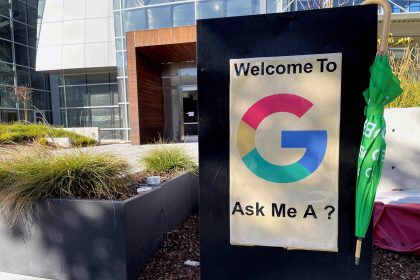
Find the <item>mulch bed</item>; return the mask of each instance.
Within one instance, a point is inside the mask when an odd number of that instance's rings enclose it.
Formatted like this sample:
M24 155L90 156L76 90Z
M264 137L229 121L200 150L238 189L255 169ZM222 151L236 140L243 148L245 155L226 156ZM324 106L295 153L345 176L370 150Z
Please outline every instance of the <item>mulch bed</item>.
M401 279L420 280L420 256L415 256L403 254L394 253L394 252L387 251L374 247L373 272L372 280L397 280Z
M177 279L190 280L200 279L200 271L199 267L193 267L185 265L184 262L188 260L199 261L200 256L199 249L199 222L198 213L189 217L187 221L175 230L169 233L166 240L158 252L152 258L140 276L139 280L173 280ZM397 280L401 279L420 280L420 257L395 253L384 250L374 247L373 272L372 280Z
M183 279L188 280L199 279L200 269L197 267L188 266L184 264L186 260L199 261L200 257L199 248L199 222L198 213L189 217L186 222L175 230L167 234L166 240L159 250L151 259L141 275L140 276L139 280L168 280Z

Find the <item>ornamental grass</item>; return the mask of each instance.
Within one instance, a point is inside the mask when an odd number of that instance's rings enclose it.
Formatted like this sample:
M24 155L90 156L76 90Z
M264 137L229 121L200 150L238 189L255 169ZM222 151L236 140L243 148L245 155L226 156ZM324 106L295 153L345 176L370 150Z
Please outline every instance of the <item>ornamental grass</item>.
M31 146L4 150L0 159L0 209L6 218L10 219L14 225L21 218L31 214L37 201L50 198L97 199L118 199L123 195L131 181L129 164L113 155L101 154L74 149L70 151L54 151L38 145Z
M17 144L30 142L34 141L44 145L47 143L46 138L70 138L73 145L78 147L91 146L96 144L95 140L72 132L66 131L60 128L56 128L45 124L36 124L21 122L17 122L13 123L0 123L0 143L17 143Z
M198 170L198 166L194 158L190 155L184 150L182 148L170 145L159 144L151 150L144 156L140 159L140 163L145 167L146 171L152 173L156 173L169 172L169 173L182 171L194 173L195 174Z

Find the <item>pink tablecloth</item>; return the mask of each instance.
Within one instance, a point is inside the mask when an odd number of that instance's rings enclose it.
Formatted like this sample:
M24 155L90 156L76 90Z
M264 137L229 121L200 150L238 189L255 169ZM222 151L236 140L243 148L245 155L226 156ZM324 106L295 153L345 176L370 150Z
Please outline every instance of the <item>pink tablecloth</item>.
M420 204L401 204L397 205L391 204L384 204L381 202L376 202L374 209L374 226L373 241L375 246L388 250L404 253L409 253L417 255L420 255Z

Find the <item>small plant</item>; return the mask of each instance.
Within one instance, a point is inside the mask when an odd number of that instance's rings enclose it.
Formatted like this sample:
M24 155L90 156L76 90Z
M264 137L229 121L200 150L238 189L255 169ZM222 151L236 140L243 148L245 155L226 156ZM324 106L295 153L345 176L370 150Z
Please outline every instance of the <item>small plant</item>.
M39 145L35 145L29 148L27 147L10 150L0 159L0 200L1 210L14 224L22 218L32 213L34 203L42 199L53 198L108 199L117 199L123 195L127 187L131 183L130 168L128 163L112 155L81 151L76 149L71 152L59 153L46 149Z
M185 171L195 173L197 172L197 164L193 157L185 152L182 148L177 147L168 145L159 144L140 159L140 163L145 166L146 171L154 173L167 172Z
M28 120L28 104L30 100L32 97L32 89L27 86L21 85L15 85L10 90L13 95L15 99L18 103L22 102L24 107L24 119L26 123Z

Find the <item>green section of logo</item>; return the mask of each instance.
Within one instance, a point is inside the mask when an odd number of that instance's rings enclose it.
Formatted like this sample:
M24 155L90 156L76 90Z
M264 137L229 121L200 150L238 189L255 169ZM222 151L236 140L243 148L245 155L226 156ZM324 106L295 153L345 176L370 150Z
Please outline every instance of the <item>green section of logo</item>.
M288 165L276 165L269 162L264 159L257 150L255 147L254 149L245 156L242 159L248 169L252 171L256 175L261 178L268 181L278 183L289 183L298 181L303 179L307 177L313 173L311 172L298 162Z

